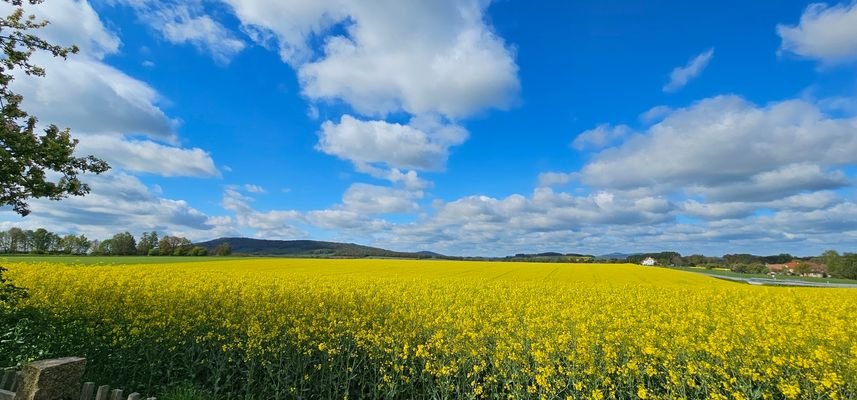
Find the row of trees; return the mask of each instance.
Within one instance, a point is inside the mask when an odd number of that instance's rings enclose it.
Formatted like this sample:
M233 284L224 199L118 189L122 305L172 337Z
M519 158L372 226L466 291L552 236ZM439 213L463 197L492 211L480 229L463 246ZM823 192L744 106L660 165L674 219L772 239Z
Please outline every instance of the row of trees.
M42 228L34 230L23 230L19 228L12 228L7 231L0 231L0 253L13 254L27 253L32 254L118 255L169 256L203 256L208 255L208 251L205 247L195 246L187 238L169 235L159 238L157 232L144 232L138 240L129 232L118 233L106 240L91 240L83 235L59 235ZM232 254L231 246L227 243L223 243L214 250L215 255L223 256Z
M34 230L23 230L19 228L12 228L7 231L0 231L0 253L22 253L45 254L84 254L88 253L93 243L84 235L70 235L61 236L41 228Z
M845 253L841 255L837 252L833 250L828 250L822 254L821 258L828 268L828 271L831 276L849 279L857 279L857 253Z
M688 256L683 256L676 252L668 252L637 254L627 257L627 262L638 263L648 257L654 258L659 266L727 268L734 272L759 274L768 273L768 264L783 264L798 261L792 273L799 274L818 272L817 268L826 266L826 275L835 278L857 279L857 253L845 253L841 255L832 249L816 257L797 257L787 253L768 256L760 256L749 254L727 254L721 257L711 257L697 254Z

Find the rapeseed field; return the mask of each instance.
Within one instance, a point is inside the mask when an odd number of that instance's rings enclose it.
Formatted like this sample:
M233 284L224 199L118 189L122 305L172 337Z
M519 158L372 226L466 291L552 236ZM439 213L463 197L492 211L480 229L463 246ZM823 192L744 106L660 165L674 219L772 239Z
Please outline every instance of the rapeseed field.
M214 398L253 399L319 398L342 399L378 398L457 399L839 399L857 398L857 290L755 287L727 282L692 273L631 265L555 264L372 260L301 260L271 259L192 263L118 266L78 266L43 263L10 265L9 277L18 285L29 288L30 296L19 307L33 310L35 329L18 343L2 346L28 358L75 355L88 357L89 377L150 393L185 380L208 390Z

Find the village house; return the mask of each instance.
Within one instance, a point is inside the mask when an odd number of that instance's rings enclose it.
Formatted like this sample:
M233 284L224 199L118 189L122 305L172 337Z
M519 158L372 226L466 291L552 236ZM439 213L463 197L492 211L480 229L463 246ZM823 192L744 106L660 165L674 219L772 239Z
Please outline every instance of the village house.
M781 274L798 275L808 277L826 277L828 272L826 264L810 261L792 261L782 264L765 264L771 274Z
M651 257L647 257L641 261L641 265L646 266L652 266L656 265L656 260Z

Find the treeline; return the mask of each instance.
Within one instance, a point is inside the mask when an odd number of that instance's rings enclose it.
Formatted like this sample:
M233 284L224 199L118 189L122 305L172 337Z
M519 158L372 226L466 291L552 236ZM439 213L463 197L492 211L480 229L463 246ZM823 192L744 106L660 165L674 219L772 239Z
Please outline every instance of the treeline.
M837 252L833 250L828 250L821 256L828 268L828 270L831 276L857 280L857 253L845 253L841 255Z
M35 230L24 230L14 227L6 231L0 231L0 253L15 254L21 253L44 254L75 254L79 255L88 253L92 246L92 242L84 235L70 235L61 236L48 231L42 228Z
M658 265L664 266L681 267L725 268L740 273L766 274L770 272L768 265L796 262L790 271L779 271L798 275L815 274L837 278L857 279L857 253L845 253L841 255L832 249L819 256L811 257L797 257L787 253L767 256L761 256L743 253L733 254L727 254L721 257L711 257L698 254L686 256L670 251L665 252L637 254L629 256L624 260L615 259L610 261L625 261L638 264L643 260L650 257L654 259Z
M187 238L167 235L160 238L156 232L144 232L138 240L134 235L128 232L117 233L107 240L91 240L84 235L59 235L42 228L34 230L25 230L18 228L12 228L7 231L0 231L0 253L11 254L49 254L94 255L105 256L109 255L128 256L134 255L143 256L206 256L210 252L204 247L196 246ZM232 250L229 243L223 243L213 250L214 255L223 256L232 254Z
M721 257L715 257L698 254L683 256L679 252L665 251L667 252L635 254L627 257L626 261L633 263L639 263L643 260L650 257L656 261L658 265L666 266L689 267L730 267L764 266L768 264L782 264L797 260L802 261L810 261L816 259L812 257L799 258L786 253L770 256L760 256L749 254L727 254Z

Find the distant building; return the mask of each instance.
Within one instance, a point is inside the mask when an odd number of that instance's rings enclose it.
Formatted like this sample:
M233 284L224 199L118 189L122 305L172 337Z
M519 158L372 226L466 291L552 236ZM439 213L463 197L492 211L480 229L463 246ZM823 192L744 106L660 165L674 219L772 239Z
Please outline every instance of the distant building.
M828 272L826 264L810 261L793 261L783 264L766 264L769 273L780 274L798 274L802 276L819 277L826 277ZM799 265L803 265L803 268L799 268Z
M789 268L788 264L766 264L767 270L768 268L769 273L785 273L787 274L792 272L792 268Z
M651 257L647 257L641 261L641 265L646 266L652 266L656 265L656 260Z

